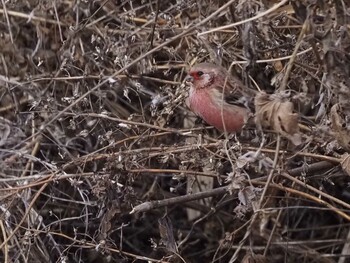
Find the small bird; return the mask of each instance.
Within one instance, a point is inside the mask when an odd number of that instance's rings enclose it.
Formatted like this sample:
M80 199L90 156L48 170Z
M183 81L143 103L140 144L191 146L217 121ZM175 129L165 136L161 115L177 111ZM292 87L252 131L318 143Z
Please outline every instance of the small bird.
M248 99L244 94L245 87L241 81L235 77L231 76L226 69L221 66L209 63L201 63L192 67L189 72L186 81L191 83L190 87L189 96L186 101L187 106L197 115L200 117L206 122L221 131L232 133L240 131L246 123L251 115L251 112L247 105Z

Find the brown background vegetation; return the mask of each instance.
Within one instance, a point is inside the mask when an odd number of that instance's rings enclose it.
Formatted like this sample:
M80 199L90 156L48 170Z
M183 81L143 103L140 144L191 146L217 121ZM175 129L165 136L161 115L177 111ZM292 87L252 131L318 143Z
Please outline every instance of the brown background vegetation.
M349 239L349 145L350 4L344 0L274 1L270 0L194 1L136 1L11 0L0 2L0 183L1 201L0 234L0 262L285 262L350 262ZM262 90L293 103L296 129L302 143L296 145L275 125L258 132L255 125L249 125L237 136L222 134L197 119L184 105L187 88L183 81L189 66L204 61L223 65L227 69L231 66L236 75L250 88ZM272 120L288 122L288 115L270 110ZM225 25L231 26L211 32L206 31Z

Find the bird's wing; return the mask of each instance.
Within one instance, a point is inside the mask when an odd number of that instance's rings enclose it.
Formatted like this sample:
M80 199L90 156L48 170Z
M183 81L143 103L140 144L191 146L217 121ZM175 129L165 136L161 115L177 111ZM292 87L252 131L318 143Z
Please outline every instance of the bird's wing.
M224 101L228 103L229 104L243 107L247 108L251 110L253 109L253 103L255 95L255 91L249 90L244 85L241 80L240 80L236 77L232 77L228 79L223 83L222 82L218 88L218 89L222 90L224 94Z

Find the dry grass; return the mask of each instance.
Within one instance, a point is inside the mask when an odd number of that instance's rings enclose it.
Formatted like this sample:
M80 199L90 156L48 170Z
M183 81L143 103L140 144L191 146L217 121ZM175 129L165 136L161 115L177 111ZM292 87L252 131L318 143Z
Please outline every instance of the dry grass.
M350 149L350 91L350 4L344 0L275 1L271 0L193 1L76 1L66 0L46 1L2 0L1 4L0 45L0 181L1 203L0 233L0 262L302 262L350 262L350 217L349 164L347 153ZM271 130L264 130L264 141L253 125L245 128L243 132L229 138L203 123L198 123L184 104L187 88L182 82L189 65L204 61L210 61L233 69L247 86L270 93L283 92L294 105L300 121L299 126L303 143L297 147ZM214 187L204 187L203 182Z

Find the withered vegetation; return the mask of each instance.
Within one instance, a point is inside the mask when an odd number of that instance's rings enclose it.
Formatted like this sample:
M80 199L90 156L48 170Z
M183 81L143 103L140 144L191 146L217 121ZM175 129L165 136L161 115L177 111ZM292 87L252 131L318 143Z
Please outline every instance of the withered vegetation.
M141 0L130 1L8 0L0 4L0 185L1 199L0 236L0 262L313 262L350 262L350 176L350 118L350 2L345 0L282 0L181 1ZM222 134L201 121L189 111L185 103L188 87L184 81L189 66L202 62L219 63L238 76L248 88L262 92L256 100L255 116L239 135Z

